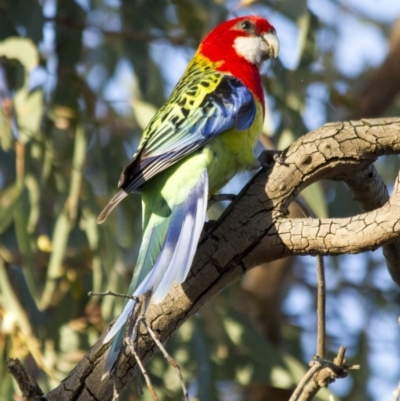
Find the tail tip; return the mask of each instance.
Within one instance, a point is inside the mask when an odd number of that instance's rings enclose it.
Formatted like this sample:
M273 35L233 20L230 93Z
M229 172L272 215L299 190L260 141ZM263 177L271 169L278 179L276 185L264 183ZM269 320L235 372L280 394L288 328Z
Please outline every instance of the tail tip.
M108 216L111 212L128 194L128 192L123 191L125 190L120 190L109 202L104 208L99 215L97 219L97 224L101 224L106 220Z
M106 219L108 215L108 214L104 213L104 209L99 215L97 218L97 224L99 224L99 225L103 223Z
M105 371L105 373L104 371L101 377L101 381L103 381L109 378L110 377L110 373L109 371Z

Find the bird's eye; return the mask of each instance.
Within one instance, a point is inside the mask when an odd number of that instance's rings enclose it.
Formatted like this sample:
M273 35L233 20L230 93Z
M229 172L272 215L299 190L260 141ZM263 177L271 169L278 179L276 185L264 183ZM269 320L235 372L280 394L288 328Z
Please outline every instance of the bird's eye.
M253 27L253 26L252 22L251 22L247 20L243 20L245 21L241 22L240 26L243 30L248 31L252 29Z

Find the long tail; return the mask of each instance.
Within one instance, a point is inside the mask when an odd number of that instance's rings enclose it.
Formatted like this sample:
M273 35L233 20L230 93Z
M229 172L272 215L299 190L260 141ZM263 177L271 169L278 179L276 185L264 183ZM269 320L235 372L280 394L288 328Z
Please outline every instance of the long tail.
M161 242L157 232L157 227L152 227L146 234L147 239L142 242L137 268L138 274L134 275L133 282L136 289L131 292L137 298L151 290L153 302L157 303L161 302L172 286L175 280L179 285L186 279L192 263L205 219L208 195L208 176L205 169L201 174L197 183L190 191L184 202L173 207L172 211L158 257L144 278L140 280L141 273L145 264L151 260L150 250L154 242ZM103 377L108 376L113 370L119 355L125 330L125 325L131 315L136 304L135 300L129 300L103 341L104 344L114 339L105 363Z

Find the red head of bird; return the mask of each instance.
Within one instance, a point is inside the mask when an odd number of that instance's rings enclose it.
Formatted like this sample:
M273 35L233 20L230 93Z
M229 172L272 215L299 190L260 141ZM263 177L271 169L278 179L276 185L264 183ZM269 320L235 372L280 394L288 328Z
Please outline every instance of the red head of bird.
M279 50L279 42L274 27L264 18L257 16L246 16L227 21L219 25L205 37L199 48L198 52L202 55L206 57L212 62L218 63L217 69L222 72L234 75L242 81L257 97L262 104L264 103L259 68L264 61L271 57L277 57Z

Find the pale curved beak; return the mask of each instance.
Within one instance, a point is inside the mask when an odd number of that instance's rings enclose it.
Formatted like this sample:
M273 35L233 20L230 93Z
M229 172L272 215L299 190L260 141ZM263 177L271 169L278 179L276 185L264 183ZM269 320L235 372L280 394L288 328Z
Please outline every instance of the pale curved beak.
M280 45L278 37L274 33L270 32L268 33L267 33L262 36L264 41L266 42L270 50L269 56L272 57L276 58L278 56Z

